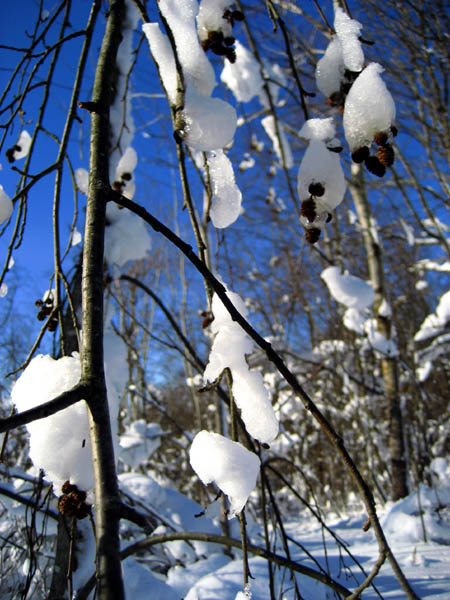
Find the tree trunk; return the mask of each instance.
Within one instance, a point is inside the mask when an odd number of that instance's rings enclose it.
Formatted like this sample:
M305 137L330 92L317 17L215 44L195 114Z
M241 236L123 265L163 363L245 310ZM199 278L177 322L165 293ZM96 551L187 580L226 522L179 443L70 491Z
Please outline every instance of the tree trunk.
M103 260L106 204L110 195L108 150L110 130L109 113L112 97L114 67L121 38L121 29L125 16L124 0L110 0L108 18L96 70L92 102L85 106L91 111L90 168L83 255L82 296L82 342L81 357L82 381L89 386L88 404L95 485L96 554L97 599L102 600L120 600L125 597L119 552L119 509L120 502L104 370L103 345Z
M372 232L372 218L369 203L365 191L363 173L361 166L354 163L352 167L352 178L349 186L361 226L366 253L370 280L374 288L375 293L374 312L377 322L378 331L387 339L391 339L391 318L378 312L381 304L386 297L383 269L382 249L377 239ZM405 450L403 434L403 423L399 397L397 362L395 357L385 357L380 360L387 404L388 434L388 444L390 456L391 476L391 496L394 501L404 497L408 494L406 461L404 455Z

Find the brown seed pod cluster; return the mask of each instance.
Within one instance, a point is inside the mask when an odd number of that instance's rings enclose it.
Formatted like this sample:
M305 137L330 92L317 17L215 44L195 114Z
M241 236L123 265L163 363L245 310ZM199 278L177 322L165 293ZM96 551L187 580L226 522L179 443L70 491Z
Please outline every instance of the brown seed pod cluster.
M305 200L301 203L300 214L308 220L311 224L315 219L317 215L316 210L315 200L311 197L309 199Z
M211 311L209 311L205 310L200 313L200 315L202 318L202 329L206 329L213 321L214 317Z
M120 180L117 180L112 183L112 188L116 191L121 194L126 186L127 182L129 182L132 178L132 174L128 172L123 172L120 177Z
M48 296L45 301L39 299L35 301L35 306L40 308L36 318L40 321L44 321L52 313L54 306L53 298L50 296ZM49 322L47 327L49 331L54 332L56 329L58 324L58 320L56 317L52 317Z
M312 245L312 244L316 243L319 239L321 234L321 229L312 227L306 230L305 234L305 238L308 243Z
M235 38L232 36L224 36L223 31L208 31L208 37L201 42L202 47L205 52L210 51L219 56L223 56L233 63L236 61L236 52L232 47L235 42ZM244 18L243 12L236 10L227 10L223 13L223 19L233 28L235 21L242 21Z
M375 155L370 155L370 148L367 146L363 146L352 153L352 160L356 163L363 163L369 172L379 177L383 177L386 172L386 167L390 167L394 163L395 155L393 147L389 142L391 138L397 136L397 128L393 125L388 132L381 131L376 133L373 140L378 147Z
M73 517L79 519L83 519L89 515L91 508L86 502L86 492L78 489L77 485L71 484L69 480L67 480L62 487L63 494L58 498L58 509L60 513L68 517Z
M9 163L11 163L15 161L15 156L14 156L16 152L21 152L22 148L20 145L16 144L15 145L8 149L7 149L6 153L5 153Z
M360 73L351 71L346 69L344 73L344 77L341 82L340 89L334 92L329 96L328 100L328 104L333 107L337 107L342 115L343 114L345 102L346 98L351 87L353 83Z

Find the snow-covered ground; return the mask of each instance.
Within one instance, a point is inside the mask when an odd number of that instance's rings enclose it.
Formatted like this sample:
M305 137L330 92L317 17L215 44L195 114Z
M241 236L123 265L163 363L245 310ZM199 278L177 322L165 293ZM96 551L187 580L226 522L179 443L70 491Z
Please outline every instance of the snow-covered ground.
M152 595L153 600L183 599L188 600L267 600L270 596L270 582L267 561L263 558L250 554L249 566L252 577L248 590L244 592L242 563L240 551L233 549L234 559L224 553L224 547L210 542L193 542L190 547L183 541L165 542L156 552L158 556L162 553L171 565L166 576L150 572L129 558L125 567L125 585L134 600L146 600L152 580L157 587ZM450 598L450 523L449 514L450 488L443 459L436 459L436 470L441 467L441 476L432 489L424 486L406 498L379 509L381 523L398 563L419 598L436 599ZM351 515L329 516L326 520L328 531L307 510L285 520L284 526L289 542L291 561L324 573L352 592L364 580L363 571L369 574L378 558L378 546L372 530L364 531L362 527L366 519L364 512L353 509ZM206 531L220 535L220 529L206 516L194 517L200 507L177 492L161 487L154 480L151 485L154 502L147 505L164 517L166 524L173 523L178 531ZM374 580L375 587L370 587L363 592L362 599L382 598L397 599L407 598L387 560ZM297 586L303 600L321 600L338 598L331 588L301 574L296 574ZM281 600L290 600L296 598L290 571L272 564L275 596ZM149 480L147 476L130 473L121 477L122 488L135 499L148 500ZM262 530L251 518L251 511L247 511L250 543L261 548L265 547ZM280 536L271 534L271 547L278 555L285 556ZM232 538L239 539L239 528L237 518L229 520ZM152 557L142 555L139 559L151 566ZM165 528L158 528L154 535L170 531ZM205 514L211 515L215 512L212 506Z

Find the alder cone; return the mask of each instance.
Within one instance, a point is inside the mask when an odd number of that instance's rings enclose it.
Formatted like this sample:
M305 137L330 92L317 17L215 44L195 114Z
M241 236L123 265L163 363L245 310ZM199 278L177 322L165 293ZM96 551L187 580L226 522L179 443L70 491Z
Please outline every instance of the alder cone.
M379 132L375 134L374 139L375 143L379 146L384 146L388 141L388 137L386 133L384 132Z
M383 177L386 171L386 167L382 164L376 156L368 156L365 160L365 165L369 172L379 177Z
M395 156L393 148L390 144L386 144L379 147L377 151L377 158L383 165L387 167L391 166L394 162Z
M354 151L351 156L353 161L354 162L359 164L364 162L369 156L370 152L368 146L364 146Z
M313 222L317 215L315 208L315 204L314 200L311 198L302 202L300 212L302 216L306 218L309 222Z
M308 243L312 244L316 243L319 239L321 234L321 230L318 228L311 228L306 230L305 234L305 238Z

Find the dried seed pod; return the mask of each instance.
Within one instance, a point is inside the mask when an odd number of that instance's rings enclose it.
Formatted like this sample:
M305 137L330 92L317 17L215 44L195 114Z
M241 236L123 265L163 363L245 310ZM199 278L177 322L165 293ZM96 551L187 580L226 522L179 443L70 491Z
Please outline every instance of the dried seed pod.
M236 21L243 21L244 19L244 15L241 11L237 10L234 10L232 13L232 18Z
M7 148L6 153L5 153L9 163L10 163L14 162L15 158L14 159L15 148L13 147L8 149Z
M225 37L223 41L226 46L232 46L235 42L235 38L231 36L229 37Z
M326 223L331 222L331 221L333 217L331 213L327 213L327 216Z
M120 193L121 193L124 186L124 183L120 181L114 181L112 185L112 188L116 191Z
M63 493L64 494L68 494L72 492L73 491L77 490L77 486L73 484L71 484L69 480L66 480L62 486L61 489Z
M40 307L44 304L42 300L41 299L37 299L35 302L35 305L36 307Z
M319 239L321 234L321 230L317 228L311 228L306 230L305 234L305 238L308 243L312 244L316 243Z
M300 214L306 218L309 222L313 222L317 215L316 212L316 207L315 202L311 197L310 199L303 201L301 204Z
M312 182L309 186L308 190L311 195L313 196L320 197L324 195L325 191L325 189L322 183L318 182Z
M37 317L37 319L40 321L44 321L46 319L47 315L42 309L38 312Z
M338 106L342 104L344 100L344 96L343 95L340 91L337 91L332 93L328 99L328 104L333 107Z
M384 132L379 132L375 134L374 138L374 142L379 146L384 146L388 141L388 135Z
M343 147L341 146L327 146L327 148L330 152L337 153L341 153L343 149Z
M390 130L393 137L396 137L398 133L398 130L396 126L392 125L391 126Z
M227 49L227 48L223 46L221 42L214 42L210 44L210 48L213 53L219 56L223 56L226 55Z
M368 147L366 146L362 146L364 147L359 148L353 152L351 156L353 161L354 162L359 164L365 161L369 156L370 152Z
M236 62L236 53L234 49L232 48L225 48L225 55L228 60L233 64Z
M122 173L121 177L122 181L130 181L132 178L132 174L128 172L124 172L126 173Z
M377 158L383 165L387 167L391 166L394 162L395 157L394 150L391 144L386 144L379 147L377 151Z
M202 323L202 329L205 329L213 322L214 318L214 317L210 315L203 318Z
M52 332L56 331L58 325L58 321L56 318L52 318L49 323L48 326L48 331Z
M379 177L383 177L386 171L386 167L382 164L376 156L368 156L364 162L367 169L373 174Z

